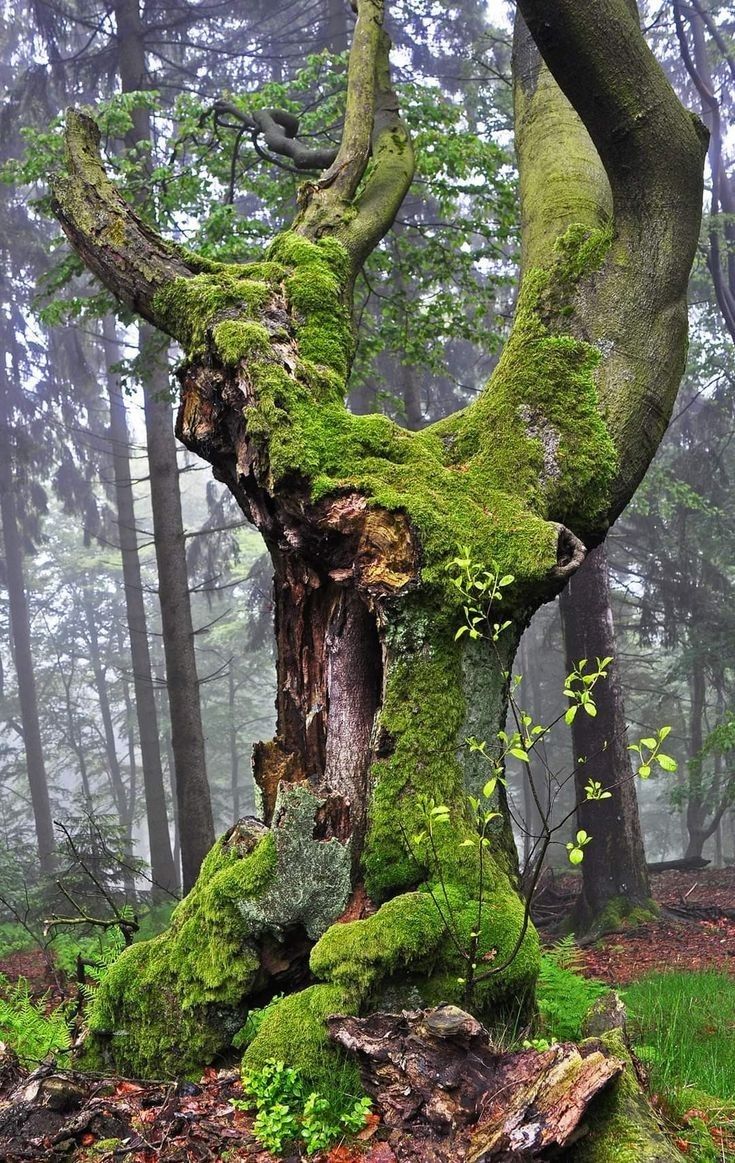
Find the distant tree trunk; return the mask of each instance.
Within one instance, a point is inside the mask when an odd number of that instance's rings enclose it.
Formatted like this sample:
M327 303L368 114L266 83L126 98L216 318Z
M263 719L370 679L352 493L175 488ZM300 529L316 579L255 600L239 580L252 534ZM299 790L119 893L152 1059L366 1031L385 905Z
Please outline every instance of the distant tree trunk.
M29 613L23 564L24 552L14 492L19 483L14 480L11 451L5 440L0 456L0 514L9 605L12 649L16 670L23 740L41 871L48 874L53 870L55 841L40 727L36 686L33 664Z
M348 0L327 0L326 7L326 32L325 39L328 50L334 53L342 53L348 48L349 40L347 20L348 6Z
M238 821L241 815L239 779L240 779L239 751L235 713L235 694L236 694L232 661L231 661L228 674L228 698L230 755L231 771L231 785L233 816L233 821Z
M688 841L685 858L701 858L704 844L711 832L706 829L706 810L701 763L701 754L703 743L703 721L705 705L706 689L704 663L700 655L695 651L692 659L689 678L690 694L690 727L688 795L686 813L686 820L688 835Z
M195 881L202 861L215 839L208 783L195 656L175 442L170 411L157 397L170 391L167 370L155 359L145 389L146 431L151 480L151 499L172 734L180 846L184 889L188 891ZM123 93L146 88L148 78L143 23L138 0L116 0L114 7L117 34L119 74ZM135 109L128 144L135 145L152 140L149 110ZM141 326L141 348L156 349L152 328Z
M92 667L103 729L107 765L113 800L124 837L125 851L125 864L122 869L123 881L128 899L134 900L136 896L135 882L132 870L133 848L132 826L133 814L133 788L126 789L117 752L117 740L113 722L105 670L101 654L92 592L85 586L83 597L83 606Z
M215 837L207 772L188 578L177 459L172 412L168 398L170 388L166 365L155 359L152 374L145 386L145 413L153 521L169 707L184 891L189 891L196 880L202 861L214 843ZM141 328L141 346L143 350L157 344L151 328Z
M158 724L151 671L150 654L139 555L129 453L129 436L121 387L117 377L108 371L107 382L110 405L110 430L118 523L118 533L122 564L141 758L150 854L151 873L155 896L164 896L176 892L178 880L172 854L160 751ZM113 326L109 323L105 346L109 367L120 357L111 331Z
M549 809L548 794L544 788L537 786L532 769L524 764L523 785L523 868L525 876L532 871L534 839L540 835L542 830L541 813L547 814ZM528 636L533 631L529 628L522 639L518 650L518 667L523 679L523 688L526 708L536 723L541 721L540 699L537 685L535 681L535 670L529 645Z
M560 600L568 671L581 659L612 657L607 679L596 686L597 717L577 713L572 725L578 824L592 837L582 864L582 892L574 917L575 927L585 931L597 926L614 927L618 919L635 908L651 908L651 898L635 788L627 744L626 726L610 599L607 560L604 545L592 550L563 593ZM584 789L590 778L612 793L609 799L587 801Z

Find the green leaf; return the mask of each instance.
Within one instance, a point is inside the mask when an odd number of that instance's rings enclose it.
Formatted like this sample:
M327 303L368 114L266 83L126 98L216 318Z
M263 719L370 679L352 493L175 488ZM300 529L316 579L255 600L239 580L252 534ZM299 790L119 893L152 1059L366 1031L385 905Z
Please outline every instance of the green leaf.
M638 769L638 774L642 779L646 779L650 776L651 772L651 767L647 764L642 764Z
M524 762L529 762L529 757L528 752L524 749L517 746L510 749L510 754L514 757Z
M578 708L575 704L566 711L564 716L564 720L567 725L571 725L576 715Z
M677 761L672 757L663 753L658 753L655 757L655 761L659 764L664 771L671 772L675 772L678 767Z
M483 797L489 798L493 795L496 789L497 783L497 777L493 777L486 783L483 789Z
M504 587L512 584L514 580L514 575L506 574L498 582L499 587Z
M462 626L460 626L455 635L454 641L457 641L461 636L467 632L469 628L466 624Z
M583 704L586 712L590 717L596 717L597 713L597 708L593 702L586 702Z
M569 852L568 857L570 864L577 865L583 862L584 856L583 852L580 848L573 847Z
M655 749L657 741L655 739L648 737L650 738L643 738L640 740L641 744L651 749Z

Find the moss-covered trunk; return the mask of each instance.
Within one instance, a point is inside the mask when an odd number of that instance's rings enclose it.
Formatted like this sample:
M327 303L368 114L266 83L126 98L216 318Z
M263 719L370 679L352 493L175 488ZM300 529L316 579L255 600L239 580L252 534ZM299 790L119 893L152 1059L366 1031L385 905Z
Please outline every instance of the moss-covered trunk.
M68 170L54 184L58 216L79 254L120 299L182 344L180 439L209 462L265 539L275 564L279 733L255 755L266 821L243 821L215 846L166 934L123 953L99 991L91 1016L91 1050L111 1055L120 1069L152 1073L192 1070L226 1047L250 1008L281 990L294 991L271 1010L245 1055L248 1062L282 1058L314 1074L324 1068L325 1014L399 1000L464 1000L481 1012L521 998L536 974L537 942L514 886L515 858L502 802L488 849L481 847L467 799L485 774L463 740L475 734L496 754L512 653L530 613L557 592L629 499L662 435L684 363L687 277L698 235L703 143L647 50L628 0L521 0L519 5L557 80L543 64L526 27L518 23L516 111L522 205L523 271L513 330L493 378L474 404L418 433L400 428L383 415L352 416L344 405L352 352L352 287L363 260L391 225L412 178L412 152L390 83L380 0L360 0L349 69L346 116L339 156L319 180L305 185L297 220L252 264L216 264L163 241L122 201L101 168L95 124L73 111L67 121ZM456 638L466 601L447 571L460 546L477 563L514 579L503 593L504 630L495 644ZM475 962L476 989L462 984Z

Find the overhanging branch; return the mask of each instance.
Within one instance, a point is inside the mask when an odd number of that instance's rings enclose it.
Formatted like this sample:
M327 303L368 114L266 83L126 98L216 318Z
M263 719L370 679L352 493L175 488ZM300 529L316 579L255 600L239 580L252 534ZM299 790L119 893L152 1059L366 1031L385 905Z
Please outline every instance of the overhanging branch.
M51 181L55 213L72 245L87 266L120 301L155 325L161 326L152 303L156 293L175 278L190 276L194 273L175 246L164 239L144 221L122 197L105 172L99 153L100 132L95 120L78 110L69 109L65 118L66 170Z

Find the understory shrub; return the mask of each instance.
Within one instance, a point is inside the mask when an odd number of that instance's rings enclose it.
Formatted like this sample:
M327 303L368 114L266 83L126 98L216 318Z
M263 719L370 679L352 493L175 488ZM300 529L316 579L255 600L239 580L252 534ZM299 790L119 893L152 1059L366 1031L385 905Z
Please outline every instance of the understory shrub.
M537 988L537 1002L543 1025L543 1032L554 1041L577 1041L582 1035L582 1026L585 1016L594 1002L609 989L604 983L583 977L578 971L581 963L580 954L573 937L569 935L542 955Z
M67 1056L71 1043L67 1011L64 1005L51 1009L49 993L36 1000L32 996L28 982L22 977L12 984L0 977L0 1038L14 1050L22 1064L32 1070L51 1053L63 1061Z
M243 1075L245 1099L234 1103L240 1108L257 1112L253 1128L260 1143L268 1150L278 1154L288 1145L303 1148L308 1155L324 1149L347 1134L354 1134L363 1127L372 1102L367 1096L358 1097L340 1088L339 1078L335 1078L335 1086L328 1094L315 1091L308 1086L298 1070L285 1066L283 1062L268 1062L260 1069Z

